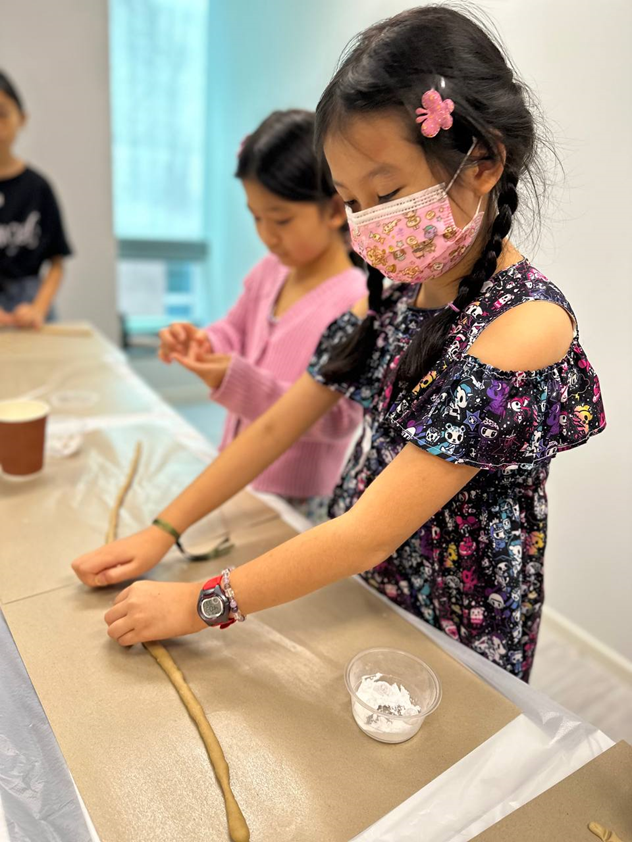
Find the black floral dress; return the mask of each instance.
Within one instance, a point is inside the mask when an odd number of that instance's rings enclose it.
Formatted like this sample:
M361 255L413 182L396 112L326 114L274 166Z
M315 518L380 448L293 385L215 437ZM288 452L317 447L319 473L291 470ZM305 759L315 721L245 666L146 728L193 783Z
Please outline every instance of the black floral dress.
M308 370L317 381L344 393L365 408L363 431L331 501L330 514L334 518L351 508L367 487L409 442L447 461L479 467L480 471L449 503L416 531L392 556L362 576L396 603L526 681L533 661L543 600L543 568L547 521L546 481L551 460L558 452L575 447L606 426L598 379L579 343L577 328L569 351L560 362L536 371L501 371L466 353L477 337L496 318L521 303L536 300L557 303L576 320L563 294L525 260L499 273L484 286L480 298L461 312L449 335L442 360L413 391L392 397L393 375L403 351L425 318L435 312L413 307L419 286L399 283L385 293L375 349L361 376L354 382L332 385L321 374L333 346L352 332L360 320L347 312L327 328Z

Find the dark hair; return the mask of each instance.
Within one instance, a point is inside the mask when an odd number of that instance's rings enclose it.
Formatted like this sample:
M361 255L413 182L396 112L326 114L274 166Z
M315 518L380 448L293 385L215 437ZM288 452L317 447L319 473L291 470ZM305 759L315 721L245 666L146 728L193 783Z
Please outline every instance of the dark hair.
M528 90L516 77L492 35L470 16L445 6L431 5L412 9L369 27L352 43L317 105L317 142L321 148L327 133L342 129L349 116L380 112L400 114L404 125L410 126L410 139L421 146L430 166L441 171L441 180L448 180L458 170L473 142L477 140L476 158L504 162L503 174L491 194L483 230L488 238L470 272L461 280L454 304L460 311L477 298L484 283L494 275L505 237L509 234L518 202L517 185L525 172L534 186L536 132ZM397 382L409 388L417 384L441 355L449 330L458 316L448 308L424 322L403 355L397 371ZM324 372L333 382L361 371L377 337L372 316L366 318L350 338L338 347ZM454 102L453 127L429 139L422 135L414 118L422 94L433 87ZM369 309L381 312L383 277L376 269L369 273Z
M14 101L21 113L24 113L23 102L15 86L9 78L4 72L0 71L0 92L2 92Z
M245 138L239 151L237 168L235 174L238 179L254 179L271 192L287 201L321 203L331 199L336 193L328 167L315 151L315 113L306 110L292 109L284 111L275 111L266 118L253 133ZM364 268L363 260L349 246L349 256L354 265ZM340 229L344 236L347 228L346 222Z
M253 133L246 137L239 152L236 173L238 179L254 179L275 195L290 201L301 202L320 202L332 198L336 192L327 167L322 167L314 148L315 114L305 110L294 109L285 111L275 111L266 118Z

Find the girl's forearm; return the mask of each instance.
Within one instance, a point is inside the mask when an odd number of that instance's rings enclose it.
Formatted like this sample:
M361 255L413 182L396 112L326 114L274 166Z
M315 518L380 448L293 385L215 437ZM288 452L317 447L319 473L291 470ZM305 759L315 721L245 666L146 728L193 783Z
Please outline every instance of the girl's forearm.
M274 428L267 425L263 419L258 419L241 434L177 497L158 516L173 526L181 533L197 521L223 504L250 483L285 451L286 445L283 436L274 436Z
M240 609L246 615L294 600L339 580L372 568L381 562L389 554L388 550L375 542L375 536L366 530L359 531L352 513L348 513L311 529L284 543L232 572L231 581Z
M274 606L298 598L340 579L371 569L392 555L398 547L475 476L477 469L463 465L452 465L409 444L367 488L354 506L344 514L299 536L235 570L230 577L240 610L246 614Z
M281 399L242 432L213 462L204 472L158 515L181 532L228 500L256 478L303 435L309 427L339 400L340 396L315 383L309 375L304 375Z
M35 298L32 305L45 317L48 312L60 286L63 275L63 266L61 258L54 258Z

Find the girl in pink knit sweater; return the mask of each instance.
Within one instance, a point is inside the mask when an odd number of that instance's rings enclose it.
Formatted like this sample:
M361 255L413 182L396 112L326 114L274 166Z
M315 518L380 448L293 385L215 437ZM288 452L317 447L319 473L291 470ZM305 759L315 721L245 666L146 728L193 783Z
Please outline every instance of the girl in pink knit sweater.
M240 179L260 238L270 253L257 264L245 279L243 292L227 316L201 331L189 323L176 323L161 331L160 357L169 364L173 359L199 376L211 389L211 398L229 410L220 449L224 449L242 431L281 397L305 370L325 328L366 294L365 273L352 265L344 235L346 212L327 171L322 171L314 152L314 114L304 110L274 112L246 139L239 152L236 176ZM338 479L350 441L361 421L360 407L344 399L252 483L256 490L280 494L309 516L318 519Z

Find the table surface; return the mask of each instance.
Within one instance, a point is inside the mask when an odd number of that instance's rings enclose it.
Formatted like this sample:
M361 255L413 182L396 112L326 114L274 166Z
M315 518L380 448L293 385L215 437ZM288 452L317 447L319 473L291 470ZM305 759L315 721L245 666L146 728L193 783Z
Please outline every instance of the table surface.
M54 415L84 435L83 446L75 456L49 461L41 476L19 484L0 479L0 495L7 537L0 555L0 602L23 661L102 841L203 839L213 827L215 838L227 838L222 800L195 728L161 670L139 646L125 651L107 639L102 616L117 591L90 591L77 582L68 565L74 556L102 543L110 505L126 473L136 440L144 444L140 466L119 520L119 535L135 531L206 466L208 454L190 445L194 438L184 422L130 372L119 352L97 335L19 335L10 353L7 335L0 335L0 398L35 391L44 399L63 393L57 405L67 407L73 390L93 391L98 397L91 407ZM207 712L229 759L235 792L251 827L253 840L348 840L428 784L514 720L519 709L355 580L347 580L303 599L253 617L224 634L211 631L167 644ZM347 661L361 649L386 644L418 654L434 668L443 683L443 702L413 739L396 747L377 743L359 731L352 717L342 674ZM244 491L186 533L192 550L208 546L229 533L235 545L230 564L239 564L294 536L295 531L256 496ZM220 562L189 564L173 552L149 575L160 580L200 581L220 571Z
M621 741L550 789L475 838L477 842L526 842L569 839L575 842L596 842L599 838L588 829L589 823L594 822L615 833L623 842L632 839L632 747L625 742Z

